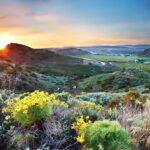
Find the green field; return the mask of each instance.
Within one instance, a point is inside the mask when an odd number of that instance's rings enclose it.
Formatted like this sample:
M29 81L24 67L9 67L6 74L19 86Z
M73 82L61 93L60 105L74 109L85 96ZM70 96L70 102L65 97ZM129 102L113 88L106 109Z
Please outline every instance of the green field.
M145 61L150 61L150 57L146 57L134 56L112 56L98 55L88 55L84 56L82 55L77 57L80 58L89 59L94 60L92 59L105 62L130 62L128 61L132 62L136 60L140 60L138 59L142 60L141 59Z
M77 57L90 60L94 60L106 62L112 62L116 65L122 68L136 68L140 69L144 71L150 72L150 64L139 63L135 63L136 60L150 61L150 57L146 57L134 56L112 56L96 55L87 55L85 56L81 55L83 56L79 56Z
M70 76L74 75L85 76L89 76L98 74L103 73L102 69L98 66L84 65L71 65L67 64L65 65L51 65L43 67L42 67L40 72L42 72L44 74L52 75L50 74L65 75Z
M118 66L124 68L137 68L150 73L150 64L138 64L124 63L114 63Z

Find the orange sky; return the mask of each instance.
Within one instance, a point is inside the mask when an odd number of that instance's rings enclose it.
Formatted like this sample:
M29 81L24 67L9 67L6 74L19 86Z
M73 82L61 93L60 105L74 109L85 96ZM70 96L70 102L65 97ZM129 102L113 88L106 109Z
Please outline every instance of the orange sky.
M61 26L61 27L56 28L56 30L48 31L44 32L28 32L20 34L14 34L4 33L0 34L0 48L4 47L7 44L11 42L25 44L34 47L48 47L67 46L75 46L94 45L112 45L133 44L140 44L147 43L150 41L147 39L143 39L139 41L139 39L137 38L127 37L121 38L118 36L111 35L107 34L106 33L101 31L93 32L82 30L76 29L69 27L65 26ZM17 32L17 28L15 31Z
M135 44L150 44L150 23L149 14L150 16L149 2L144 0L141 1L137 0L128 0L124 1L116 0L114 3L114 0L110 0L109 3L104 0L97 0L93 1L89 0L76 1L68 0L63 0L59 1L55 0L29 0L31 1L23 0L7 0L3 1L0 1L0 48L4 47L7 43L14 42L24 44L33 47L46 47L69 46L98 45L112 45Z

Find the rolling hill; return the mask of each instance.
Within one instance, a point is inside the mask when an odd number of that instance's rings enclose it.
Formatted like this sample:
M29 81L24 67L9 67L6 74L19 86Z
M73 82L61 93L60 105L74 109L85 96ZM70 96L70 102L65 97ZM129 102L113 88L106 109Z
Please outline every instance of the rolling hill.
M57 53L65 55L91 55L91 53L87 51L81 50L83 49L75 48L66 48L62 49L56 50Z
M147 49L137 54L140 56L149 57L150 57L150 48L148 49Z
M29 69L33 71L33 70L39 73L50 75L52 74L57 75L73 75L86 76L95 75L102 72L111 72L116 71L116 67L108 65L104 66L98 66L95 64L91 65L84 62L87 61L81 58L78 58L71 56L65 55L65 52L69 50L63 50L64 54L63 55L55 52L56 51L52 51L45 49L34 49L30 47L24 45L13 43L7 45L3 51L0 51L0 60L6 60L11 63L16 64L25 65ZM78 54L84 53L89 54L88 52L85 52L81 50L78 50ZM72 53L72 56L75 53L76 49L74 49ZM68 51L71 53L71 49ZM108 69L111 67L113 69Z
M8 60L9 61L15 64L25 64L29 65L40 64L40 65L44 64L83 64L83 60L78 58L74 58L67 56L63 56L54 52L49 51L44 49L34 49L24 45L13 43L9 44L8 44L3 51L0 51L0 59Z
M45 90L54 91L58 89L65 90L63 89L67 88L65 85L68 80L68 78L64 76L45 75L31 70L22 65L14 64L4 61L0 61L0 89L6 89L4 88L14 91L32 91L40 89L41 90Z
M127 69L111 73L103 74L101 74L87 78L83 79L81 82L80 81L78 86L79 88L79 89L88 91L92 92L105 91L118 91L122 89L129 89L133 87L150 83L150 73L145 72L139 69L133 68L129 68Z
M146 49L150 48L150 45L148 44L145 44L141 45L101 45L93 46L77 47L77 48L87 51L88 51L94 54L107 55L135 55L140 52L141 52Z

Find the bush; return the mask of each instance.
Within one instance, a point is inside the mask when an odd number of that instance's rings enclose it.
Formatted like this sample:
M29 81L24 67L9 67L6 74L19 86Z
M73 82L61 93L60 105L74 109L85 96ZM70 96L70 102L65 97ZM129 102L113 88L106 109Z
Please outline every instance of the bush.
M25 150L30 147L32 147L33 150L34 144L34 136L31 134L27 132L28 133L17 133L11 137L10 142L8 146L9 149L15 150L19 150L24 149Z
M148 101L150 100L150 98L148 96L142 95L137 91L135 90L129 90L123 98L123 103L129 106L136 107L138 110L138 108L143 109L144 108L144 104Z
M150 98L146 95L142 95L136 90L130 90L121 98L117 97L113 97L108 103L108 107L111 108L123 108L123 106L129 106L134 107L138 109L138 108L143 109L145 104L146 104L146 102L150 100Z
M136 108L136 110L128 108L129 109L125 110L124 115L120 116L121 120L120 121L124 127L127 127L128 132L129 130L130 135L134 140L135 141L133 146L135 147L136 145L138 148L138 150L149 150L150 148L149 138L150 136L150 119L149 115L150 109L150 103L148 100L144 107L142 111L138 111ZM127 118L126 122L124 121L126 117Z
M76 122L73 123L71 127L71 129L73 129L77 132L78 136L76 138L77 141L81 143L84 143L85 141L85 136L87 128L91 123L90 119L89 121L89 116L86 116L85 119L82 115L80 118L76 118Z
M130 140L127 133L121 126L117 121L109 121L106 120L102 121L97 121L92 124L87 129L85 136L85 143L87 148L92 148L94 150L104 149L105 150L129 150L130 148Z
M81 117L76 119L76 121L72 124L71 128L75 130L78 136L76 138L77 141L84 144L84 148L90 149L93 150L129 150L130 148L131 141L129 137L127 132L121 126L118 121L110 121L106 120L100 121L96 121L93 123L89 120L89 116L85 117L85 119L82 115Z
M113 97L108 103L108 107L111 108L117 108L115 107L119 108L117 107L122 106L121 99Z
M19 97L13 98L15 99L8 101L6 104L8 105L1 111L4 113L8 113L7 117L6 115L6 120L12 118L17 121L23 125L29 125L43 118L47 117L51 115L52 111L53 102L51 101L55 100L55 96L53 94L49 95L48 93L44 92L35 91L31 93L26 93L25 96Z
M110 100L111 99L114 97L120 98L124 96L124 93L116 93L102 92L97 92L93 93L86 93L79 95L76 96L76 100L82 101L86 101L95 102L97 104L106 105Z
M134 105L136 100L140 97L140 93L139 95L138 91L135 90L131 90L127 92L123 99L124 100L126 104L131 103L133 105Z
M66 101L67 102L73 99L72 95L70 93L66 92L63 92L59 93L55 93L56 98L62 101Z
M11 92L13 91L7 90L0 90L0 103L2 103L3 105L4 101L5 101L9 99L13 99L11 98L15 97L15 93Z

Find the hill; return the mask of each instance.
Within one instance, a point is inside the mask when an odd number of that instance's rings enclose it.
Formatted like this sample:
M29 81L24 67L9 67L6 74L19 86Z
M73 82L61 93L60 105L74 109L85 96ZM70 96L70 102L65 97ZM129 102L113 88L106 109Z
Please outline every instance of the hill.
M8 44L3 51L0 51L0 58L3 59L8 60L13 63L16 64L25 64L30 65L39 64L43 65L42 64L46 65L44 64L81 64L83 63L82 59L69 57L70 56L63 56L54 52L49 51L44 49L34 49L24 45L13 43L9 44Z
M65 55L91 55L91 53L87 51L81 50L83 49L75 48L65 48L67 49L62 49L56 50L57 53Z
M29 91L40 90L55 91L58 89L63 90L67 88L65 85L68 80L68 77L62 76L55 76L51 74L52 75L46 75L30 70L25 66L11 63L3 61L0 61L0 89L8 89L14 91Z
M123 89L127 89L141 85L142 85L150 83L150 73L145 72L139 69L129 68L124 70L111 73L106 74L102 74L90 77L82 80L79 84L79 89L85 90L88 91L117 91Z
M44 49L34 49L24 45L13 43L10 44L9 43L3 51L0 51L0 59L3 60L8 60L6 61L15 64L26 65L26 66L29 70L38 72L39 73L50 75L68 75L88 76L95 75L102 72L111 72L116 71L116 68L113 66L108 65L104 66L98 66L95 64L91 65L89 64L85 64L85 60L81 58L71 57L73 56L68 56L56 53L56 52ZM70 52L72 51L70 50L69 50ZM80 49L78 52L80 51L81 53Z
M150 48L148 49L147 49L137 54L140 56L149 57L150 57Z
M92 46L76 47L83 50L88 51L94 54L107 55L135 55L140 52L146 49L150 48L150 45L148 44L144 44L146 45L102 45Z

